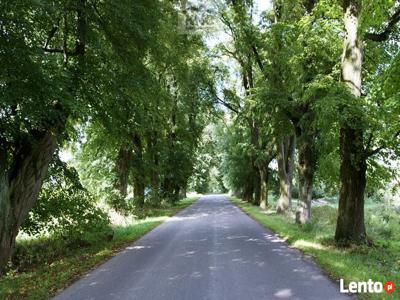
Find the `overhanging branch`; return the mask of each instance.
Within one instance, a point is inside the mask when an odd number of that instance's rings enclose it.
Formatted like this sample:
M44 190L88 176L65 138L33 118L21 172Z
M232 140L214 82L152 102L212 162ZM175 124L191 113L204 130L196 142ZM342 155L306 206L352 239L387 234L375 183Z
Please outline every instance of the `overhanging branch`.
M387 25L385 29L379 33L367 33L365 34L365 38L376 42L382 42L388 40L396 25L400 20L400 8L398 8L396 12L391 16Z

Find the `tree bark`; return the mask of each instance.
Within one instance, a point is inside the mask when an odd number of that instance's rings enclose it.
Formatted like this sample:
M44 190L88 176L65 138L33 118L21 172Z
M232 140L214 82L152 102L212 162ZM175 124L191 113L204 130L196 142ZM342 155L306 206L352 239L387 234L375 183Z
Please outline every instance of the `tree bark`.
M179 193L179 198L180 200L183 199L187 198L187 192L186 183L185 186L180 188Z
M153 163L150 169L150 184L151 188L150 199L151 205L155 207L159 206L161 201L159 193L159 178L158 171L159 163L159 159L157 151L157 145L156 132L152 132L148 138L148 143L149 151L151 156L152 162Z
M278 172L280 184L280 196L278 200L277 207L277 213L285 213L291 208L292 188L293 168L294 162L295 138L293 134L292 136L286 137L281 140L278 145L278 154L277 158L278 162Z
M300 143L298 148L299 164L298 163L299 186L299 203L296 214L296 222L302 224L306 223L311 217L311 207L313 186L313 182L316 165L316 155L315 151L314 146L310 141L304 141Z
M262 185L259 168L258 167L254 167L253 169L254 177L253 176L254 184L254 191L253 204L259 206L261 202L261 191Z
M57 146L57 138L63 127L64 126L60 126L54 130L41 133L34 133L36 138L34 143L27 139L22 142L18 152L14 156L14 164L8 169L4 161L0 167L0 259L0 273L3 271L10 258L15 241L19 228L27 216L36 201L49 167L53 155Z
M345 244L350 243L366 243L366 233L364 221L364 195L366 183L367 157L364 149L363 132L363 125L360 116L350 116L342 126L340 130L340 154L341 158L340 175L341 186L339 198L339 204L337 224L335 235L336 242ZM348 87L355 99L361 97L362 77L362 43L357 36L359 15L361 11L361 5L360 1L352 0L346 0L344 3L344 20L346 33L344 43L344 48L342 60L342 80Z
M313 181L316 168L317 157L318 157L314 143L314 135L308 126L305 128L297 123L295 126L295 130L298 147L298 166L299 188L299 200L296 215L296 222L300 224L306 223L311 217L311 208L313 185Z
M134 183L134 197L136 205L140 206L141 208L144 204L145 198L144 191L145 193L145 188L144 183L140 180L135 180Z
M127 195L128 182L130 170L130 168L132 161L132 150L130 149L125 148L121 147L118 153L115 169L117 176L117 177L116 181L114 185L115 187L119 192L121 197L125 198Z
M266 167L261 167L259 170L260 174L261 190L261 194L260 203L259 205L261 209L266 209L268 206L268 166Z
M249 178L245 187L243 194L243 200L248 202L251 203L253 202L253 195L254 189L253 180L250 178Z
M354 243L362 243L366 242L366 232L364 222L364 195L366 183L366 174L367 166L365 156L360 145L362 142L362 131L348 127L341 128L340 137L340 151L342 163L341 162L340 173L341 186L339 200L339 204L337 224L335 235L335 240L340 243L346 244L351 242Z
M135 203L139 206L144 206L145 197L144 193L145 189L145 180L143 164L143 150L141 138L138 134L135 134L133 138L134 153L135 155L133 159L133 164L134 174L133 178L134 184L133 183L134 189L134 195Z

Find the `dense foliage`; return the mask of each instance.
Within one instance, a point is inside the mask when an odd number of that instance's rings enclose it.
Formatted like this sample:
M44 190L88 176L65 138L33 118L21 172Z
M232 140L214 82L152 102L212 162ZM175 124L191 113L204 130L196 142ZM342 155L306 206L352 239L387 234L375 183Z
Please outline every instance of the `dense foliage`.
M336 241L342 243L367 241L364 220L364 195L371 197L378 194L379 189L398 186L399 105L399 92L392 89L396 84L395 74L399 75L398 63L399 5L394 1L290 1L280 0L272 1L272 9L258 13L255 1L227 1L219 8L219 17L229 40L217 46L218 55L229 60L228 69L234 63L237 74L231 83L225 84L221 102L230 113L228 125L219 136L223 157L220 168L230 189L244 199L264 208L268 206L268 189L274 190L279 200L276 205L276 210L281 213L294 213L298 224L310 221L312 198L339 195L339 211ZM274 171L278 178L278 182L272 182ZM292 197L298 199L297 205L293 205Z

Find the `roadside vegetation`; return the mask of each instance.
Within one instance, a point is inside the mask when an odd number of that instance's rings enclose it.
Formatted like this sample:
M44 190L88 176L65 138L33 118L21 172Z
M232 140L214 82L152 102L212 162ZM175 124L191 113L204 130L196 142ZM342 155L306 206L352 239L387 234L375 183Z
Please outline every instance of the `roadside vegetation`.
M245 212L264 226L274 232L294 247L311 256L316 263L321 266L334 280L344 279L345 283L351 281L366 281L370 279L384 283L388 281L398 282L400 278L400 216L398 212L384 205L367 200L366 211L366 222L368 226L368 236L375 241L371 247L366 245L341 248L336 246L333 238L335 230L337 215L337 202L313 207L311 220L300 227L294 219L277 213L274 209L264 210L238 198L231 197L231 201L237 205ZM358 294L359 299L396 299L400 297L400 290L396 289L389 297L381 294ZM276 197L271 194L271 202L276 204Z
M4 276L0 278L0 299L46 299L55 294L76 280L85 273L111 257L119 251L157 226L182 209L195 202L198 198L194 197L181 200L178 204L164 204L158 208L145 207L140 212L140 218L130 218L120 225L111 225L106 232L83 232L79 238L67 238L57 235L43 236L38 238L22 237L18 239L12 262L12 266Z

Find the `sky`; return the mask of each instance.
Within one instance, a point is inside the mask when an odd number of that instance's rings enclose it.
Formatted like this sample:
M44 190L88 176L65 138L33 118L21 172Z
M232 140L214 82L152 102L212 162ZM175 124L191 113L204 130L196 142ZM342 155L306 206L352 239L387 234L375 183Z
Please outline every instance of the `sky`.
M256 14L254 19L255 23L258 23L260 19L261 13L272 8L272 0L254 0ZM224 42L229 38L224 32L222 29L215 32L211 35L212 36L207 37L206 42L209 47L212 47L219 43ZM210 1L214 1L216 0L212 0Z

